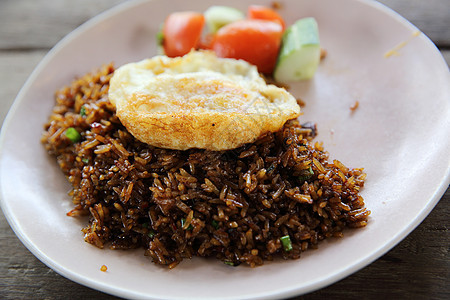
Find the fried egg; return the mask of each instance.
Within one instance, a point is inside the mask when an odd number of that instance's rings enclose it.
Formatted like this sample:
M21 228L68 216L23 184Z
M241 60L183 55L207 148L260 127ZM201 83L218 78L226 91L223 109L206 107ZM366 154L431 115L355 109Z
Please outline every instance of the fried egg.
M109 99L116 108L117 116L130 133L139 140L152 146L178 150L197 148L211 150L229 150L252 142L265 133L278 131L287 120L297 118L301 112L295 98L284 89L266 83L257 71L256 67L244 61L217 57L213 52L203 51L193 51L182 57L171 58L164 56L158 56L122 66L116 70L110 82Z

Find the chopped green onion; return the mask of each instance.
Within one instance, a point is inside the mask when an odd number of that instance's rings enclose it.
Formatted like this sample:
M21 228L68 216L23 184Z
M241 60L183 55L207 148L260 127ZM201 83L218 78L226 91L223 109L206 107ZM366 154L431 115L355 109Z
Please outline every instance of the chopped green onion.
M314 174L314 173L311 166L308 168L310 169L302 170L302 174L298 177L299 181L305 181L311 178Z
M269 173L273 170L274 170L276 166L274 165L276 164L271 164L267 169L267 173Z
M145 228L148 228L148 224L149 226L148 222L146 222L141 225Z
M230 261L224 261L224 264L231 266L235 266L234 262Z
M72 143L76 143L80 141L81 140L81 136L75 128L71 127L65 131L65 135Z
M148 234L149 237L152 238L156 235L155 234L154 231L150 230Z
M80 115L84 117L85 115L86 117L86 110L84 105L83 105L80 110Z
M184 227L184 225L186 221L185 217L184 219L183 217L181 220L181 227ZM186 230L192 230L193 228L193 227L190 223Z
M85 164L89 163L89 159L87 158L83 158L81 159L83 163L84 161Z
M214 219L211 223L213 227L217 230L219 226L219 223L215 220Z
M287 252L292 250L293 249L291 240L289 235L288 235L281 237L280 240L285 251L287 251Z

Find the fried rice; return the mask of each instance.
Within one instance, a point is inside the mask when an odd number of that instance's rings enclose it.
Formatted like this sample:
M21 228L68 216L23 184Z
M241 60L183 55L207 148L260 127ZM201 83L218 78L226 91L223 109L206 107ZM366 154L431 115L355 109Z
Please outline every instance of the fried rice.
M224 151L210 151L195 149L182 151L152 147L135 139L120 122L108 98L109 81L114 71L113 65L106 65L99 70L74 80L71 84L57 91L55 95L56 102L45 128L41 141L49 154L55 157L59 166L72 186L70 194L74 205L68 216L89 215L89 223L82 229L85 241L100 248L125 249L140 248L156 263L173 268L185 258L199 257L215 257L227 264L235 266L243 263L252 267L261 265L278 257L285 259L298 259L303 251L316 247L324 238L343 237L344 229L366 227L370 211L365 208L363 199L360 194L366 175L361 168L350 169L337 160L329 160L329 156L320 143L313 140L317 130L313 123L301 124L296 120L288 121L280 131L263 135L255 142L236 149Z

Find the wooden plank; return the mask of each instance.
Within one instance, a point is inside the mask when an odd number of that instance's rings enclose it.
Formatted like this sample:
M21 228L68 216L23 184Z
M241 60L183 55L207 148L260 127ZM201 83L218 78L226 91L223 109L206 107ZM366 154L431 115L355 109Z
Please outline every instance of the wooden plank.
M0 254L0 299L67 299L68 297L74 299L114 299L113 297L80 285L65 278L56 273L41 262L28 251L18 239L10 228L4 217L3 213L0 213L0 242L2 250Z
M2 0L0 3L0 50L35 49L48 49L52 47L62 38L84 22L115 5L127 1L125 0L79 0L75 1L49 0Z
M443 50L442 52L441 50L441 55L442 53L443 57L447 63L447 65L450 65L450 50Z
M431 39L436 44L441 47L450 47L450 1L446 0L379 0L379 2L389 7L404 17L417 27Z
M63 37L79 25L108 8L126 1L124 0L79 0L75 1L47 0L1 0L0 5L0 49L46 49L50 48ZM450 47L450 9L448 0L381 0L380 2L395 10L408 19L432 39L435 43L444 47Z
M30 74L42 58L43 58L47 51L39 50L34 51L24 52L0 52L0 82L4 83L0 91L0 124L2 124L7 113L16 96Z

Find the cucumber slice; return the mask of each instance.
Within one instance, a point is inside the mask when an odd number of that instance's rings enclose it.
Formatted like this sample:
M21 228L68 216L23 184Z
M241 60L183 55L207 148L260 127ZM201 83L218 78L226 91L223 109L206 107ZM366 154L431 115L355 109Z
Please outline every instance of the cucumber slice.
M299 20L287 29L282 38L282 43L274 73L274 79L279 82L290 82L308 79L312 78L316 70L320 60L320 45L318 27L316 20L313 18L304 18Z
M204 13L205 21L208 29L210 33L214 33L223 26L235 21L240 20L245 18L245 14L241 11L235 8L230 7L226 6L210 6Z

